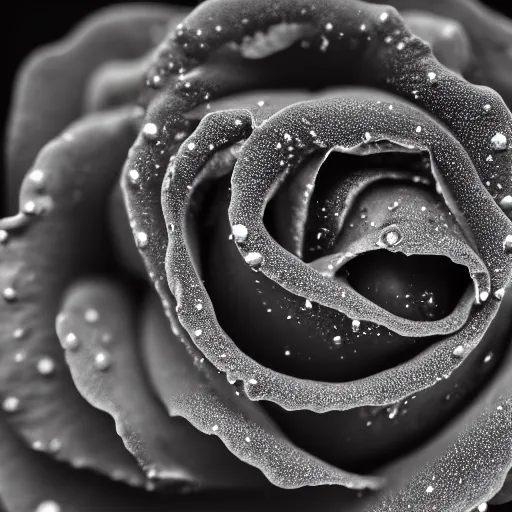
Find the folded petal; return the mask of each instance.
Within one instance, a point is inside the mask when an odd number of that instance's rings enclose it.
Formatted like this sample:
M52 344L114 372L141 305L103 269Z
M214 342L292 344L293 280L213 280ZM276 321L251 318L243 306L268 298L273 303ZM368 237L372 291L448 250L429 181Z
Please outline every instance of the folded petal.
M18 74L11 110L6 146L9 171L10 210L16 209L17 194L23 177L42 146L56 136L81 114L84 103L84 95L89 76L101 64L112 59L132 59L142 55L158 42L155 38L171 19L180 19L187 11L161 6L124 5L112 7L99 11L83 22L62 41L37 50L25 62Z
M261 476L234 457L214 438L206 436L181 419L169 417L163 405L155 397L148 382L140 356L134 306L127 290L120 286L103 280L92 280L74 284L68 291L58 320L57 329L61 342L65 346L67 337L75 336L79 345L66 352L66 359L70 367L73 379L79 391L89 403L112 416L115 420L117 433L121 436L126 447L136 458L150 480L157 484L172 485L178 489L199 487L203 489L249 487L262 482Z
M84 274L109 266L108 242L101 228L107 199L134 136L136 110L130 108L113 112L102 113L83 119L69 128L67 134L46 145L36 160L33 170L25 178L20 197L22 211L15 216L0 221L3 242L0 248L0 287L3 296L0 305L1 352L0 391L9 424L31 445L38 449L54 453L56 457L77 466L91 467L110 476L121 470L124 479L141 485L143 476L134 459L125 449L110 417L87 404L73 385L55 329L55 318L59 310L62 295L70 284Z

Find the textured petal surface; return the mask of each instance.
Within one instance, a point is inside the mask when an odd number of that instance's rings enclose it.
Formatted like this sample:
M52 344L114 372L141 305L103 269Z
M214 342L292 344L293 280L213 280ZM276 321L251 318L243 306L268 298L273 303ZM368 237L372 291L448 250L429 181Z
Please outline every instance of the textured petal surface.
M216 438L203 435L182 419L169 417L163 405L156 399L146 379L140 357L134 307L126 289L109 282L96 280L76 284L69 290L59 317L57 328L61 342L65 345L68 336L75 336L79 342L78 348L67 351L66 356L75 384L84 397L94 406L110 414L116 422L116 430L123 440L127 449L134 455L150 479L157 483L175 485L178 489L187 487L222 488L248 487L262 482L261 475L232 456Z
M315 458L291 444L258 406L245 398L236 386L230 385L222 374L218 374L197 352L193 357L187 352L180 339L171 333L168 323L158 304L153 301L146 313L144 344L144 356L155 388L171 414L185 417L197 428L207 434L218 436L235 455L244 461L259 468L274 485L291 489L308 485L336 484L358 489L377 488L382 484L382 480L371 477L363 477L342 471Z
M92 467L111 476L121 469L124 477L134 483L143 483L142 473L117 436L112 418L88 405L74 387L55 330L55 320L63 293L70 283L86 273L106 267L108 263L108 244L102 228L105 203L134 136L136 111L131 108L92 116L70 127L68 132L45 146L24 182L20 197L23 209L17 216L0 220L4 240L0 248L0 287L3 296L0 303L1 357L0 385L4 410L8 412L8 422L28 443L38 449L48 451L76 466Z

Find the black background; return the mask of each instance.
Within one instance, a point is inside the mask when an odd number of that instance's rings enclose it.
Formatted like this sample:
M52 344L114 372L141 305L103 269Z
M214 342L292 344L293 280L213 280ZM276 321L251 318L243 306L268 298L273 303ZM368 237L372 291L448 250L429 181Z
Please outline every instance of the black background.
M10 92L16 70L25 57L35 48L43 44L54 41L62 37L78 22L85 16L98 8L113 4L126 3L136 3L125 0L113 1L98 0L78 1L70 0L62 1L10 0L3 4L1 9L2 29L1 33L3 41L0 56L3 69L2 77L4 96L0 113L0 133L4 128L9 105ZM484 0L485 4L512 17L512 3L508 0ZM161 2L193 6L201 2L194 0L176 0L172 2ZM501 512L512 511L512 503L499 507L491 507L488 511L495 510Z

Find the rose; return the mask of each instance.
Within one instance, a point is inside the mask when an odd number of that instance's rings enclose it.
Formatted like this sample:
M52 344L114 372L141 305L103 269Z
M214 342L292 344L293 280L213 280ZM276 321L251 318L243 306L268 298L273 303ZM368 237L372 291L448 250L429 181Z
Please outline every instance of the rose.
M261 475L231 456L214 437L202 436L187 423L164 414L155 393L173 416L183 416L199 430L218 436L237 457L262 470L275 486L296 487L329 483L340 487L271 495L272 503L315 505L320 498L326 509L406 510L408 506L463 511L491 497L500 487L510 463L505 449L510 438L507 422L506 294L494 323L489 325L500 303L484 293L497 293L507 281L508 258L503 252L510 223L480 184L492 167L495 199L507 208L508 175L494 174L507 167L508 153L500 148L510 115L496 94L468 85L434 61L421 42L411 37L392 9L349 2L322 3L318 11L301 13L297 3L283 2L269 19L247 6L227 9L228 2L211 2L202 6L177 29L177 44L167 38L157 52L148 81L158 89L143 101L148 107L142 129L125 165L123 184L136 241L175 330L169 333L153 298L145 301L138 337L129 321L139 285L125 274L120 288L101 225L106 201L139 122L133 109L111 107L133 100L141 70L120 65L100 70L91 82L88 106L103 111L83 120L45 147L26 177L21 194L21 213L3 221L2 287L5 301L2 323L5 367L2 379L3 404L9 426L36 449L49 452L43 459L21 446L5 425L2 440L17 468L2 477L2 494L8 508L31 509L39 502L64 509L87 490L96 492L83 509L163 507L168 499L121 488L53 463L50 456L135 485L188 487L198 485L210 489L262 486ZM241 329L235 322L227 327L222 298L242 313L250 298L254 279L275 308L295 308L302 327L287 327L276 320L280 335L312 336L331 322L348 323L328 306L358 316L342 338L366 336L369 320L399 331L401 338L382 329L400 347L406 334L424 338L438 333L444 337L414 360L420 370L409 376L410 362L373 379L374 369L354 383L317 383L330 368L325 353L315 351L316 365L292 364L280 375L271 366L282 364L265 349L249 360L224 336L212 313L210 301L195 273L206 247L208 257L201 270L223 329ZM268 209L273 216L267 223L279 243L291 252L307 246L308 226L324 228L300 201L328 148L342 144L357 153L422 149L431 151L446 206L410 183L382 188L383 169L355 169L348 190L383 225L396 218L392 195L430 215L444 213L447 229L435 247L424 239L437 235L422 218L415 218L419 239L403 215L397 227L376 234L354 216L354 236L327 241L309 267L267 237L257 200L268 200L271 174L292 165L302 170L283 181ZM351 265L352 286L335 284L333 250L346 254L347 247L363 254L376 246L416 253L437 251L470 268L478 286L478 302L462 300L453 313L422 323L403 320L405 310L377 293L365 299L351 288L365 286L357 266ZM336 91L337 100L310 94L270 94L275 113L238 96L212 102L210 110L222 113L205 117L200 105L213 98L255 87L302 84L305 75L317 88L338 79L319 57L357 56L366 44L366 63L388 65L383 86L428 109L430 117L399 99L374 90ZM35 98L34 91L56 95L56 84L72 91L77 69L44 89L41 76L52 61L35 61L20 88L11 136L15 176L21 176L20 162L73 118L73 95L60 105ZM426 424L418 436L422 439L462 408L460 396L432 418L417 408L445 396L453 384L472 396L485 382L485 389L460 417L420 451L376 471L345 471L325 461L351 451L351 444L330 441L320 460L312 439L335 429L362 441L344 462L355 467L392 461L411 439L411 423ZM120 45L131 57L147 48L149 27L163 14L103 20L87 37L112 49L112 25L128 31L133 48ZM453 56L425 14L410 20L449 64ZM127 244L115 193L111 202L121 258L141 270L133 245ZM236 159L230 213L234 242L226 242L222 175L230 172ZM386 170L394 179L407 180L408 165L424 171L424 162L405 155ZM333 203L346 198L347 180L326 187L319 200ZM99 62L97 49L85 60L64 52L84 77ZM229 262L239 284L228 295L216 273ZM213 204L210 244L192 237L203 226L207 204ZM218 499L218 508L248 506L249 493ZM299 51L305 68L278 73L284 59ZM344 372L365 372L375 363L367 357L342 367ZM290 46L299 39L319 44L321 53L309 54ZM230 42L210 65L200 65L214 44ZM298 435L288 420L308 426L313 435L291 445ZM219 186L216 203L202 196L207 178ZM471 93L462 122L450 110L460 105L461 93ZM23 474L31 487L30 495L13 486L12 474ZM483 77L498 87L495 68L482 61ZM210 363L245 385L231 388ZM183 508L200 506L201 495L178 500ZM379 67L361 83L367 86L383 80ZM468 51L463 32L455 32L456 51ZM52 326L57 312L57 331L67 356L55 344ZM248 352L260 347L247 343L251 333L235 340ZM360 495L341 486L383 488ZM54 110L51 116L32 113L35 103ZM312 382L294 377L294 372L316 372ZM263 399L278 403L266 410L249 399ZM185 66L181 81L170 71L169 46L174 70ZM168 241L167 277L173 297L165 283L163 264ZM375 140L385 136L395 140L395 145L375 145ZM471 185L470 195L461 193L460 175ZM365 427L382 428L377 444ZM279 343L276 330L255 326ZM388 364L396 355L384 350L378 356ZM237 246L257 274L240 262ZM415 79L424 95L406 89ZM402 378L399 389L381 377ZM465 220L449 221L448 211L463 215ZM288 276L292 270L309 280L305 290L303 280ZM418 308L430 316L429 297ZM336 300L345 293L354 303L346 305ZM107 418L113 416L123 447ZM490 278L490 263L503 272ZM261 59L238 60L239 52ZM198 185L193 174L205 164ZM424 57L416 65L411 58L417 51ZM142 41L133 42L133 22ZM267 32L267 36L248 37L258 29ZM256 171L278 155L275 165ZM160 188L163 192L164 225L160 207ZM341 133L340 120L353 122ZM315 63L317 75L303 73ZM284 412L282 407L316 412ZM348 39L351 55L341 53ZM341 227L330 217L330 231ZM341 6L345 22L334 15ZM87 38L74 51L89 47ZM136 337L145 357L137 355ZM402 285L403 271L392 284ZM285 15L288 25L275 25ZM169 156L174 156L164 181ZM502 359L501 371L492 363ZM171 306L178 299L177 316ZM189 456L193 445L199 456Z

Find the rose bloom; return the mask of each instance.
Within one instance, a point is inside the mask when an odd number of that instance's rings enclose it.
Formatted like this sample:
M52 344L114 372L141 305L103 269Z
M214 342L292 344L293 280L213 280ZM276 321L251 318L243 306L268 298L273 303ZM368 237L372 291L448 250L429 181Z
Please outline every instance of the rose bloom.
M393 0L393 7L357 0L207 0L191 12L165 6L117 6L92 15L61 42L36 51L23 65L16 84L7 136L9 216L0 221L1 359L0 498L7 511L226 511L297 510L327 512L484 511L512 499L508 473L512 463L511 281L512 277L512 129L510 75L512 23L473 0Z

